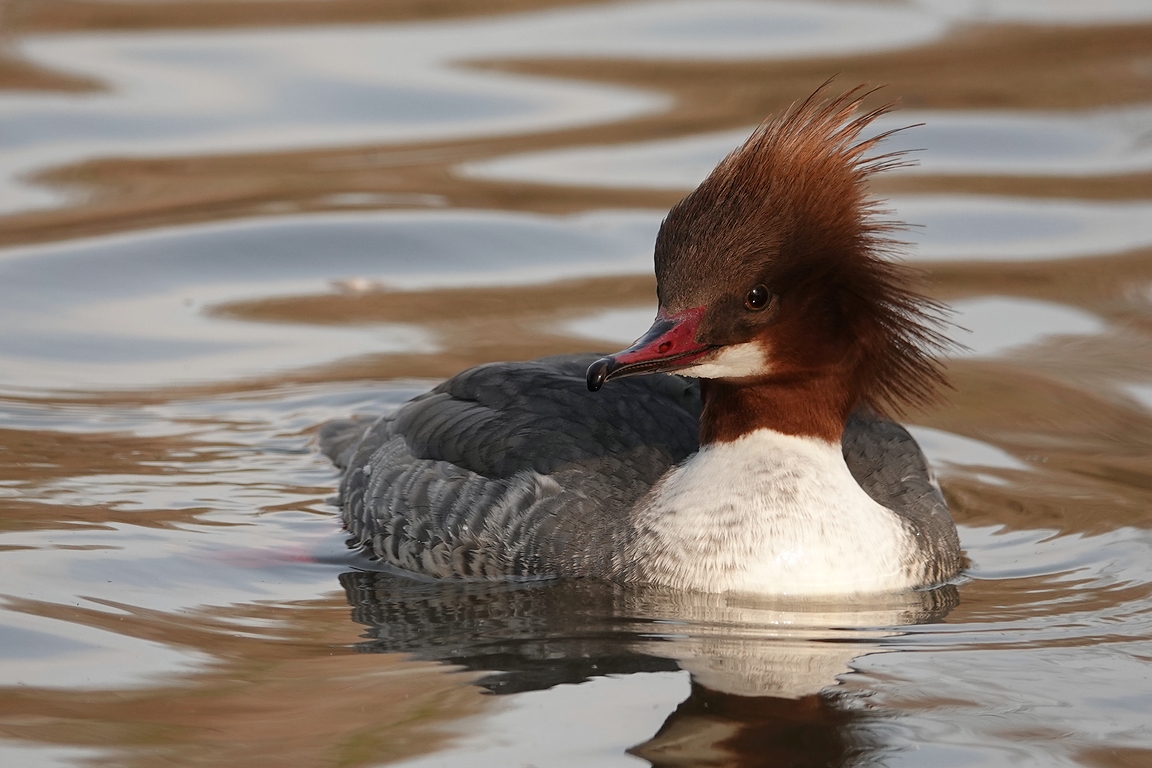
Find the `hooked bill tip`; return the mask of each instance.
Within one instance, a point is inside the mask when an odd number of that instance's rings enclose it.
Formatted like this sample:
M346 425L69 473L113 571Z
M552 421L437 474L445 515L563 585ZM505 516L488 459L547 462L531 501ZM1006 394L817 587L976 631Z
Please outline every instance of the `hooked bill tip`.
M589 367L587 371L587 385L589 390L594 392L599 390L606 381L615 361L610 357L606 357L593 362Z

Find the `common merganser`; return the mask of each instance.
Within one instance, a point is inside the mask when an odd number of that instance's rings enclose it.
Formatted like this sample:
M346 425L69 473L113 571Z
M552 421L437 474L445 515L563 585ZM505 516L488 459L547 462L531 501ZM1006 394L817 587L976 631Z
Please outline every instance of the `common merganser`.
M447 578L584 577L700 591L809 596L894 592L940 583L957 575L963 562L956 530L926 461L909 432L878 413L931 399L943 378L933 355L948 343L938 332L938 306L913 292L907 270L887 258L896 244L865 187L870 174L900 163L897 156L863 157L884 135L861 140L860 132L889 106L856 115L865 94L859 88L827 101L822 88L797 107L765 122L665 217L654 245L659 311L652 328L629 348L604 358L569 356L475 366L374 422L337 421L322 428L321 449L345 470L340 492L344 523L358 542L387 564L416 574Z

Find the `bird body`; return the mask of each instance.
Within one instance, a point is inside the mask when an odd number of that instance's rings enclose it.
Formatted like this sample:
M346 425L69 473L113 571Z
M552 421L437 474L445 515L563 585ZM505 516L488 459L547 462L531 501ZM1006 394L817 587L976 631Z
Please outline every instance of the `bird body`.
M340 492L345 523L358 541L389 565L439 578L595 578L697 591L819 596L899 591L939 583L957 575L962 563L957 533L925 460L908 431L879 414L885 407L929 400L942 379L932 353L946 342L934 329L936 306L910 290L908 273L887 256L894 246L863 185L868 175L891 164L891 158L861 159L878 139L858 140L859 132L884 109L853 117L862 97L855 91L823 104L820 91L802 105L763 125L665 218L655 247L659 310L652 328L627 350L602 358L573 356L477 366L375 421L335 422L322 431L322 449L345 470Z

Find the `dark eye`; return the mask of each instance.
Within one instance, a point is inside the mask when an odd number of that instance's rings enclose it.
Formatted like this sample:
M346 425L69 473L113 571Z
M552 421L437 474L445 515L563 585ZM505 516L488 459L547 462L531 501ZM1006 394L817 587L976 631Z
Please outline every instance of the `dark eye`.
M763 285L757 285L747 293L744 303L746 308L752 311L758 311L763 309L768 306L772 296L771 292Z

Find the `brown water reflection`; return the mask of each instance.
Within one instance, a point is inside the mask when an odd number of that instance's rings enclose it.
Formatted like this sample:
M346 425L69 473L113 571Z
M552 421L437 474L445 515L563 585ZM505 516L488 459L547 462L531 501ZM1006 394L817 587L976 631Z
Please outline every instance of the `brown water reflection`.
M0 762L16 765L638 765L1144 765L1152 761L1152 569L1152 241L1151 216L1152 17L1142 11L1053 24L1054 7L907 4L834 3L764 4L713 3L703 18L692 3L284 1L21 2L0 5L0 728ZM955 390L942 408L906 415L940 473L973 567L956 588L913 608L770 606L631 593L597 585L469 586L411 583L346 550L332 504L336 473L312 451L316 424L354 412L381 413L469 364L617 346L654 304L647 259L659 213L680 196L709 150L661 142L745 129L836 74L840 83L876 82L953 143L926 147L925 169L882 176L874 188L927 227L909 232L931 296L956 304L971 351L947 362ZM743 59L726 49L770 48L810 34L812 50ZM403 70L404 34L442 52ZM585 182L572 182L560 152L585 151ZM636 182L595 174L618 163ZM524 36L538 35L556 50L532 51ZM1037 153L1028 132L1052 122ZM527 157L518 177L499 164ZM566 18L572 41L546 23Z

